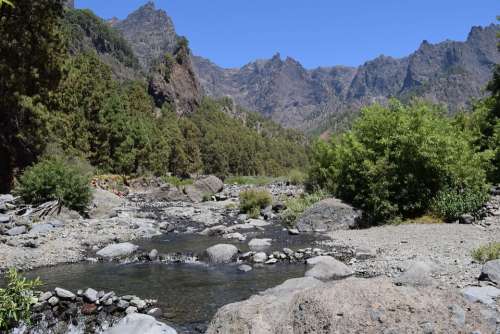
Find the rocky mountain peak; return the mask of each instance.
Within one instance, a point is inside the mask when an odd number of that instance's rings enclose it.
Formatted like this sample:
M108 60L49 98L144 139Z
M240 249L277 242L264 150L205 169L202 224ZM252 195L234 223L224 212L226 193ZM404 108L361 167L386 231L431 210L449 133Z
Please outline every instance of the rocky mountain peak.
M178 38L175 29L172 19L167 14L164 10L156 9L154 2L150 1L132 13L122 21L117 22L112 26L119 30L132 47L134 52L137 56L141 65L145 70L149 70L154 61L164 56L165 53L174 53Z

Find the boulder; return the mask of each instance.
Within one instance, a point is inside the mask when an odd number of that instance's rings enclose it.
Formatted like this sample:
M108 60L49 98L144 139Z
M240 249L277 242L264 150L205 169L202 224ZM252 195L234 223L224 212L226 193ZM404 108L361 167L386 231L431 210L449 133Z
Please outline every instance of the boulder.
M148 257L150 261L154 261L158 259L158 251L155 249L151 250L148 254Z
M238 333L279 334L310 333L343 333L347 334L362 333L429 333L431 329L435 333L470 333L476 330L486 333L494 333L496 324L491 323L482 316L480 305L467 303L455 290L441 290L434 287L410 287L394 285L390 279L384 278L365 279L352 277L336 282L323 283L308 276L297 281L290 280L278 287L251 297L245 301L229 304L218 310L207 330L206 334ZM450 312L449 305L456 305L460 308L468 310L464 323L457 321L456 313Z
M324 281L342 279L353 275L354 271L348 267L348 266L332 257L328 256L319 256L307 260L307 264L314 266L304 274L307 277L312 277Z
M462 224L472 224L474 221L474 217L472 215L468 214L464 214L459 217L459 223Z
M76 295L70 291L60 288L55 288L55 295L60 298L63 299L70 300L74 300L76 297Z
M12 228L6 231L6 234L10 236L17 236L23 234L27 232L27 230L26 226L19 226Z
M13 195L9 194L1 194L0 197L0 203L13 203L15 201L15 197Z
M91 288L89 288L83 293L83 297L85 300L86 301L90 303L95 303L98 299L98 292L95 290Z
M105 331L104 330L104 334L135 334L139 333L144 334L176 334L177 332L171 327L163 323L159 322L153 317L149 315L135 313L131 313L121 320L114 326Z
M236 257L238 250L235 245L227 244L218 244L211 247L206 250L208 257L210 262L218 264L221 263L228 263L232 261Z
M111 217L116 215L116 209L123 205L125 201L124 199L111 192L97 188L93 190L93 197L91 207L88 214L90 218L96 219L107 218Z
M113 258L122 257L130 255L135 252L138 248L139 247L135 245L127 242L125 243L111 244L100 250L96 253L99 256L105 258Z
M498 286L500 286L500 259L489 261L488 262L484 264L479 280L483 280L492 282L496 284Z
M9 215L5 214L0 214L0 224L5 224L10 222L11 221L11 217Z
M266 253L264 252L260 252L253 255L252 259L254 263L262 263L266 262L268 258Z
M29 234L33 235L43 233L47 233L54 229L54 227L52 224L44 223L40 223L38 224L34 224L29 232Z
M223 190L224 185L222 181L218 178L214 176L210 176L203 178L196 181L191 185L187 186L184 190L185 193L191 201L196 202L202 202L206 197L210 197L219 192Z
M242 272L248 272L254 269L250 266L245 264L238 266L238 270Z
M462 290L462 293L467 300L471 302L479 302L486 305L494 307L495 301L500 295L500 289L496 288L492 286L486 286L484 287L468 287Z
M361 216L361 212L335 198L328 198L317 203L308 209L299 217L296 228L301 232L308 232L315 231L320 232L349 229L355 227L360 216Z
M271 245L272 239L261 239L253 238L248 244L249 247L251 251L260 252L264 251L271 247Z
M432 274L437 271L437 265L433 263L427 262L416 261L416 262L411 263L407 270L401 275L394 280L396 284L401 285L410 285L414 286L423 285L431 285L433 282Z

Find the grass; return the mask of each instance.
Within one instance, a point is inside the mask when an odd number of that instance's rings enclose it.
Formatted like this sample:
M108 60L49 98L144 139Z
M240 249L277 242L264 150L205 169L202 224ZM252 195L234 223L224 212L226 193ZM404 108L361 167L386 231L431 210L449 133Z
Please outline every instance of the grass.
M304 194L299 197L289 199L285 201L286 209L282 212L281 216L284 222L288 226L295 226L297 220L302 213L314 204L328 197L327 193L320 191L314 193L308 194Z
M240 185L251 185L262 186L270 184L277 181L281 180L282 178L271 177L263 176L233 176L225 178L225 182L227 184Z
M251 189L244 191L240 192L240 210L245 213L246 213L252 218L257 218L260 214L260 210L263 209L272 204L272 195L267 190L263 189Z
M174 176L163 176L162 179L165 182L178 188L184 186L193 184L193 180L191 179L184 179Z
M493 260L500 259L500 242L492 242L492 243L478 247L478 248L472 251L472 256L476 261L480 263L484 263Z
M401 220L403 219L395 219L390 221L389 224L394 225L416 224L440 224L444 223L443 219L435 216L433 215L424 215L419 217L411 219Z
M307 178L307 175L303 172L299 170L294 169L290 171L287 176L287 180L290 184L295 185L303 185L305 182Z

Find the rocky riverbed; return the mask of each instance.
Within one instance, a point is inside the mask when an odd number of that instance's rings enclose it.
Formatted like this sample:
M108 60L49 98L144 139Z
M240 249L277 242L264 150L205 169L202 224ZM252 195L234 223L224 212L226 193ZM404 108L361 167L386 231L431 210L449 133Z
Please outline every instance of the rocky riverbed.
M455 224L414 224L378 227L362 230L352 229L360 212L336 200L324 200L306 212L295 229L284 229L279 218L282 203L262 210L260 218L252 219L238 212L238 193L251 186L225 186L214 178L207 178L183 191L167 185L158 184L132 189L122 198L99 188L95 190L93 206L87 218L65 209L57 214L51 211L41 216L33 215L41 210L23 206L12 196L0 196L0 269L15 267L24 270L39 269L26 273L30 277L41 276L48 292L41 296L33 317L45 326L42 332L63 333L89 333L107 330L111 326L157 326L154 316L171 326L162 327L164 331L224 333L288 333L295 332L333 333L345 323L355 324L347 332L406 333L408 328L397 324L407 318L408 323L418 323L414 333L499 332L498 282L481 273L483 266L472 259L471 250L500 238L500 196L494 193L480 218L465 217ZM302 188L282 183L266 185L276 201L301 194ZM116 294L100 303L105 291L140 296L135 298L146 303L143 308L127 309ZM356 308L375 322L365 332L361 328L362 318L352 315ZM74 299L60 298L55 288L73 289ZM83 294L91 285L100 297L92 302ZM402 305L393 304L390 298L399 298L410 312L391 312ZM321 297L321 291L335 300L342 297L344 301L335 307ZM366 295L370 304L347 303ZM468 319L457 324L448 318L463 316ZM380 285L385 293L368 293ZM349 289L352 295L346 295L341 289ZM430 300L434 295L439 297L435 303ZM154 314L146 314L156 306ZM432 318L432 311L440 314Z

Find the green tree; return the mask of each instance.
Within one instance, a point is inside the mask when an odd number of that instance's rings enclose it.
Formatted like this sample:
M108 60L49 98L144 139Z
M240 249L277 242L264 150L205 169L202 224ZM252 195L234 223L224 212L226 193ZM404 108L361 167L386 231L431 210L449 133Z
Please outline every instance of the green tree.
M33 162L39 154L43 151L47 134L46 125L49 115L48 110L45 106L48 94L59 84L61 63L65 53L60 32L60 24L63 13L63 0L17 0L14 6L0 6L0 92L0 126L2 130L0 134L0 192L6 191L11 187L14 174L16 168L22 168ZM1 3L9 3L4 0Z
M353 124L353 129L329 144L318 144L314 151L310 182L325 188L344 200L364 210L366 220L368 224L377 224L400 218L411 218L432 210L446 214L444 218L452 218L461 213L460 208L474 211L485 201L487 192L483 159L473 149L470 136L453 125L440 107L417 101L407 106L393 100L388 108L374 105L363 110L361 117ZM454 205L454 211L438 207L442 204L454 204L436 200L445 197L466 204Z

